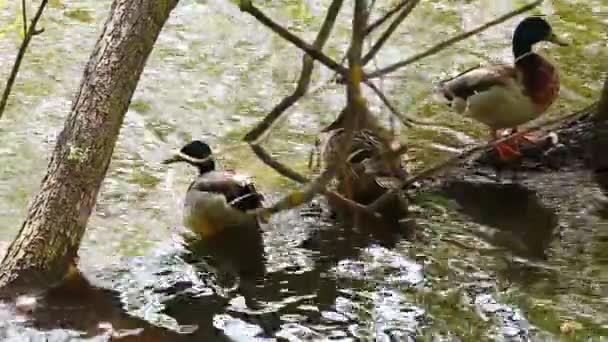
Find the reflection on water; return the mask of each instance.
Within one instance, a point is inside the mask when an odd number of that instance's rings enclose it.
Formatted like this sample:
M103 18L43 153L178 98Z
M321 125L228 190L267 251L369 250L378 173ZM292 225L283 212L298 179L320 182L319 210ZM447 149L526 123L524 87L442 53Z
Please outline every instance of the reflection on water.
M491 234L487 229L485 234L493 243L510 247L517 253L523 253L528 256L543 257L548 246L554 236L554 230L557 226L557 217L554 209L545 207L536 193L523 185L516 183L499 183L479 177L479 178L451 182L446 188L446 194L457 202L460 210L476 222L487 227L496 228Z
M301 242L283 240L283 250L274 252L269 262L263 254L262 236L241 236L229 235L203 242L188 239L168 249L164 255L153 256L143 264L136 261L130 271L138 281L130 281L128 293L120 291L121 285L115 274L102 274L102 278L112 279L119 291L96 287L81 279L44 296L28 319L26 324L41 330L64 329L82 331L83 337L107 334L109 330L126 336L130 333L147 340L225 340L251 337L268 338L275 336L286 338L315 339L334 337L348 337L393 336L403 338L415 335L419 321L424 321L424 310L408 302L397 289L409 286L419 286L424 279L421 266L377 244L384 243L366 232L347 227L337 227L319 222L318 218L303 218L296 214L284 214L279 224L308 232L316 231L314 247L310 250L296 245L311 245L306 235L300 236ZM374 330L361 319L362 302L371 301L373 318L378 326ZM366 283L383 275L388 282L380 288L368 287ZM269 224L265 236L276 242L280 238ZM171 331L150 325L150 321L170 327ZM265 272L265 263L273 263L272 270ZM155 296L155 304L141 297ZM366 262L357 261L362 256Z

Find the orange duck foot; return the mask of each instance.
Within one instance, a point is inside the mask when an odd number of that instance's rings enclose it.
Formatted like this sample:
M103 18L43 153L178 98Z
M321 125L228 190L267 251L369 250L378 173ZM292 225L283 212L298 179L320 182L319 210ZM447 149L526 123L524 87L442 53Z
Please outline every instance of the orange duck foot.
M518 148L516 144L511 144L510 142L506 141L504 142L498 143L495 147L499 157L501 160L506 161L513 159L514 159L521 156L521 153Z

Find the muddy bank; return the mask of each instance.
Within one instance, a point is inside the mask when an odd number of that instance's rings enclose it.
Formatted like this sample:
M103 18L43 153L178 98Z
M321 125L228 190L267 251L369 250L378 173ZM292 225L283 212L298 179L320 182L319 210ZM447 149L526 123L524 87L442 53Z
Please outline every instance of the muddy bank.
M608 124L593 122L593 116L596 106L589 108L578 117L552 130L558 136L544 139L536 144L527 144L521 148L522 158L509 163L500 162L494 151L490 151L458 168L449 171L440 176L427 180L427 191L449 197L450 205L473 221L491 229L477 233L495 245L505 247L517 254L544 259L554 253L579 254L590 246L590 240L601 239L601 231L592 228L608 216L608 167Z

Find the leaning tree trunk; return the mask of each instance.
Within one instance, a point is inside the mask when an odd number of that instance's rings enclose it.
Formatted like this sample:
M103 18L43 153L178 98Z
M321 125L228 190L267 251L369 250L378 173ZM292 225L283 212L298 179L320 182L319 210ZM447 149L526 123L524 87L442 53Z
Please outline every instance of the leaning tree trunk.
M600 98L598 107L598 111L596 115L596 119L599 120L607 121L608 119L608 75L607 73L602 93Z
M82 80L63 130L59 136L39 192L32 201L27 217L20 231L8 250L0 267L0 286L5 289L18 290L48 286L62 280L76 260L77 252L89 218L96 201L98 191L106 173L124 117L147 59L160 32L170 13L179 0L114 0L109 18L86 66Z
M598 182L606 195L608 195L608 153L606 152L608 148L608 74L607 74L602 93L598 105L597 112L594 118L594 130L591 145L591 166L594 172L596 181Z

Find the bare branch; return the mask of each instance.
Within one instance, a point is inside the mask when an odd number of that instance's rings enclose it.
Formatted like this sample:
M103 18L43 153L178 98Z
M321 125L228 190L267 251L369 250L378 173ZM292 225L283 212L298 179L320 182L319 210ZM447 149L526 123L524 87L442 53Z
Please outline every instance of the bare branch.
M17 76L19 69L28 46L33 36L42 33L43 30L37 30L36 26L49 0L42 0L36 13L31 22L29 27L25 32L23 40L20 47L8 79L1 98L0 101L0 118L1 118L7 105L8 99ZM26 17L24 0L22 3L23 7L24 29L25 30L27 26L25 23Z
M303 55L303 64L299 80L296 88L292 94L286 97L277 105L271 111L259 124L246 134L244 140L250 143L256 143L281 115L296 102L305 95L308 90L314 65L314 61L308 54ZM333 0L327 12L326 17L318 34L312 46L315 50L322 51L323 47L327 41L344 0Z
M280 36L305 52L313 58L332 70L340 74L344 75L348 72L344 67L303 40L296 36L280 25L276 23L256 7L253 5L251 0L242 0L240 3L240 10L250 14L263 24L269 28Z
M385 13L382 17L378 19L368 26L365 33L366 36L372 33L375 29L379 27L385 22L398 12L406 5L407 5L410 0L403 0L392 9Z
M262 220L267 220L273 214L278 211L298 206L309 201L318 193L327 193L326 186L334 177L338 169L344 166L347 154L351 146L355 130L359 123L360 115L367 114L366 102L361 91L362 72L361 63L361 58L364 35L368 14L367 0L356 0L355 5L352 36L349 52L349 69L347 75L347 94L348 102L345 120L345 143L338 146L337 157L321 174L310 182L305 184L301 190L294 191L277 202L272 207L261 209L257 213ZM261 152L265 152L260 147L252 146L256 154L260 154L268 165L275 166L279 172L298 178L297 173L290 172L289 168L282 167L275 161L271 160ZM335 194L333 198L341 198L340 195ZM354 208L361 207L355 203Z
M320 183L315 187L304 188L304 190L298 190L286 196L271 207L263 209L263 215L268 216L281 211L290 209L300 204L299 201L304 202L313 198L317 193L321 193L330 199L355 212L358 212L369 216L380 217L380 215L366 206L351 200L333 191L326 190L324 184L321 188ZM272 168L280 174L292 180L302 184L308 184L307 178L291 168L275 159L262 147L258 145L250 145L257 157L268 166ZM323 179L323 183L327 182ZM259 214L258 210L255 214Z
M364 66L375 57L375 56L397 28L418 4L421 0L411 0L407 2L407 5L401 11L397 17L389 26L386 30L378 40L367 53L363 58L362 63Z
M27 13L26 4L25 0L22 0L21 4L22 10L23 31L24 38L27 33Z
M407 59L378 70L367 75L367 79L376 78L388 74L417 61L421 59L437 53L449 46L459 42L483 31L491 27L499 24L520 14L530 10L542 3L543 0L536 0L534 2L519 8L502 16L484 24L474 29L446 40L432 47L425 51L410 57Z
M253 151L260 160L267 165L272 168L280 174L286 177L299 183L308 183L308 178L287 166L281 163L275 159L261 146L256 144L249 145Z

